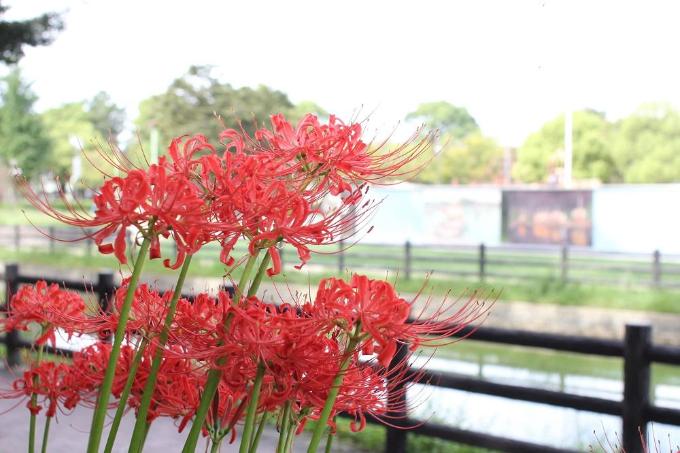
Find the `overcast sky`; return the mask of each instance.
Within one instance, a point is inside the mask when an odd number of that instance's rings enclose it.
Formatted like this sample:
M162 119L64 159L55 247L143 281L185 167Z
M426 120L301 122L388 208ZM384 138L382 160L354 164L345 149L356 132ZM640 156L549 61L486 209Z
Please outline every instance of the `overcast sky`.
M20 65L40 98L39 110L90 97L103 89L134 118L139 100L163 91L173 79L182 75L191 64L211 64L219 78L236 86L264 84L287 93L293 102L313 100L329 111L347 118L357 107L372 113L372 126L389 129L422 102L444 100L468 108L486 134L506 145L518 145L532 132L565 109L594 108L614 119L632 112L642 102L665 101L680 107L680 25L680 2L632 1L391 1L222 1L56 0L50 1L10 0L8 18L24 18L50 10L65 11L66 29L47 47L28 49Z

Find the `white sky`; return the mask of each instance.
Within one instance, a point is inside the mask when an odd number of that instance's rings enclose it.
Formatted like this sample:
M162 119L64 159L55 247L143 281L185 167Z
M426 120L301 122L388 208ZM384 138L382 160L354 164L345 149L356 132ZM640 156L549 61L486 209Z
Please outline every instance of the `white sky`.
M11 0L7 18L24 18L50 10L65 11L66 28L50 47L28 48L21 66L40 98L38 110L86 98L103 89L134 118L139 100L161 92L193 64L213 64L219 77L235 86L264 84L287 93L293 102L311 100L346 119L357 107L372 113L372 127L389 129L422 102L444 100L466 107L478 121L483 131L506 145L519 145L528 134L567 108L595 107L614 119L627 114L643 102L666 101L680 107L680 61L678 54L680 39L680 2L634 1L425 1L211 1L59 0L51 1Z

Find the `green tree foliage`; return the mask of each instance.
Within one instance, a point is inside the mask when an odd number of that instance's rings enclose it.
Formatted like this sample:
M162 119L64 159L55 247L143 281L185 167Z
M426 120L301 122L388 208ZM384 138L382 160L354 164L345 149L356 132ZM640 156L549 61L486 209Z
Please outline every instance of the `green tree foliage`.
M81 160L81 175L78 181L88 187L93 187L101 183L102 178L101 171L111 174L112 170L96 153L101 152L108 152L108 147L102 144L97 128L91 119L84 102L66 104L60 107L48 110L41 115L52 143L51 164L52 172L63 181L68 181L71 176L74 157ZM97 164L96 169L91 162Z
M617 168L617 179L629 183L649 183L680 182L680 113L666 104L648 104L640 107L636 112L620 121L617 125L617 130L612 145L612 152Z
M274 113L289 113L294 107L285 94L262 85L256 88L245 87L236 88L213 77L209 67L193 67L182 77L175 80L164 93L149 98L141 102L139 115L135 122L141 141L145 144L152 126L159 130L161 143L168 143L170 139L178 135L202 133L213 139L225 127L239 128L241 124L245 130L252 133L256 128L256 124L268 123L269 116Z
M420 104L416 110L408 114L406 119L411 120L422 121L429 129L438 129L442 135L448 135L459 139L479 129L476 121L464 107L458 107L447 102L443 101L438 101Z
M107 139L110 138L115 142L117 137L123 130L126 117L124 109L116 105L111 99L108 93L102 91L96 94L87 104L87 115L89 120L96 130L100 137Z
M612 156L611 145L612 125L606 120L602 114L591 110L573 112L573 175L575 179L595 179L605 182L615 181L617 177L616 165ZM562 115L547 123L538 131L529 136L517 152L517 160L513 169L513 176L520 182L546 182L551 174L563 166L564 160L564 116Z
M33 46L43 45L51 43L54 38L54 32L59 31L63 28L63 23L59 15L52 13L48 13L32 19L21 21L8 21L0 19L0 61L9 64L14 64L24 55L23 48L24 45ZM9 8L3 5L0 1L0 18Z
M422 171L415 180L425 183L452 183L461 184L484 183L497 183L502 181L503 175L503 163L504 151L495 141L482 135L478 131L467 135L463 140L452 140L445 144L441 151Z
M45 132L40 118L33 110L33 106L37 98L31 90L29 85L22 80L19 69L14 69L2 80L0 114L0 159L2 163L8 166L16 165L25 177L32 178L49 167L49 161L44 156L49 154L50 142Z

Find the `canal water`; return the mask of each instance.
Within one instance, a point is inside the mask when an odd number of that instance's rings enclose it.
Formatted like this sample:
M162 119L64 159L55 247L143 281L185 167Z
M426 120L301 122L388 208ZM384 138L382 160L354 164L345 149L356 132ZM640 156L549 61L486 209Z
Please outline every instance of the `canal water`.
M413 416L489 434L558 447L589 451L591 446L598 452L601 443L610 451L609 445L615 445L621 432L621 421L619 417L454 390L432 387L415 386L409 390L408 399L414 404ZM558 352L542 349L491 345L487 343L465 340L441 349L427 361L426 367L434 370L457 373L495 382L560 391L615 400L623 399L623 363L621 359ZM652 370L652 399L655 405L680 409L680 367L653 365ZM680 427L653 423L649 432L666 448L671 441L672 446L680 445ZM416 365L426 363L426 357L415 360Z

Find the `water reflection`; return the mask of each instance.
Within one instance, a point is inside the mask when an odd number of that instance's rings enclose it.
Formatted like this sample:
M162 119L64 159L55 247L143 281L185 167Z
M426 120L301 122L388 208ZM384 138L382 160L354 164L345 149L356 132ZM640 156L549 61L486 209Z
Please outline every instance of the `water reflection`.
M494 435L558 447L588 451L590 446L598 447L598 438L604 442L605 433L614 444L621 429L621 421L619 417L510 399L436 387L427 390L415 385L408 395L415 401L422 400L423 391L429 394L429 402L414 409L412 416L450 424L461 428L479 431ZM560 364L560 353L548 354L542 351L541 370L520 365L500 364L495 350L488 363L484 353L475 358L468 354L459 354L465 359L425 358L421 357L414 360L414 366L425 366L429 369L460 374L500 383L554 390L588 396L617 400L622 399L623 387L622 380L605 376L621 374L617 369L593 369L593 375L547 371L551 363ZM659 382L657 377L651 396L656 405L680 409L680 388L675 377L666 375L666 382ZM680 442L680 427L655 424L653 430L655 438L663 441L669 437L676 443ZM601 366L612 368L611 360L603 359ZM580 363L573 367L581 370L584 364Z

